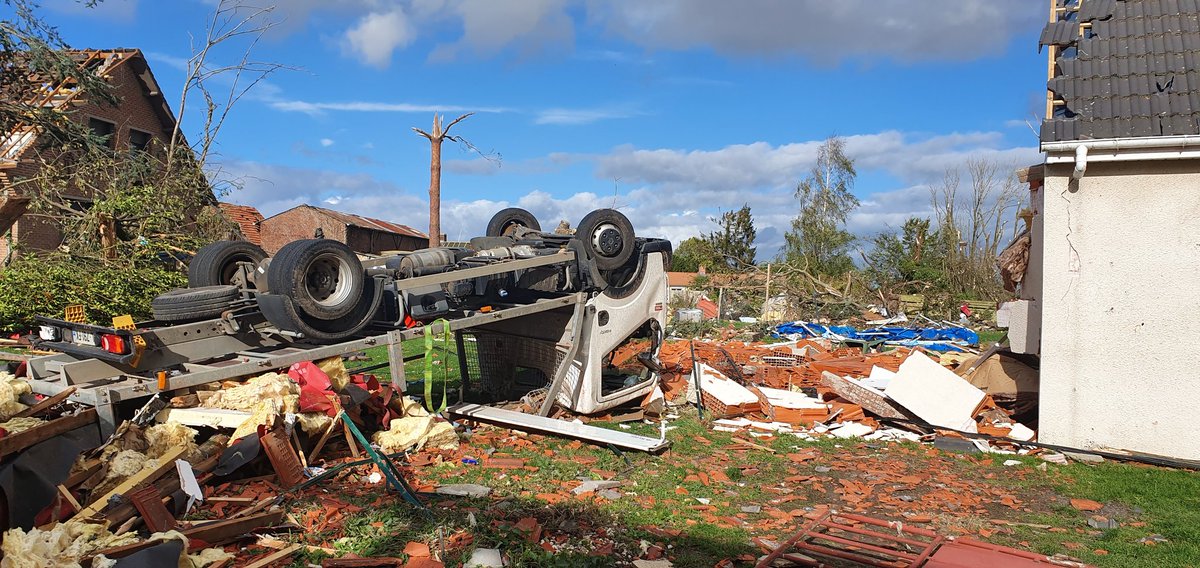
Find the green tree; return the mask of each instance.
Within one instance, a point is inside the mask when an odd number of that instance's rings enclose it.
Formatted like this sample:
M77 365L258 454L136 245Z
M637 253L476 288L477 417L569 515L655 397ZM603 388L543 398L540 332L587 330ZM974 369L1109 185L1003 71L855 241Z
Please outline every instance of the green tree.
M740 209L723 213L717 222L721 230L710 233L705 239L712 251L715 262L712 268L720 272L736 271L754 265L757 250L754 244L756 233L749 205L745 204Z
M854 264L848 253L855 237L844 228L848 216L860 203L852 193L856 175L853 159L845 154L845 141L838 137L831 137L824 142L818 151L817 160L808 177L801 181L795 193L800 205L799 214L793 221L791 230L785 235L786 241L784 252L785 261L801 263L812 275L840 276L851 270Z
M692 237L683 241L674 250L672 255L671 270L679 272L697 272L701 266L711 269L714 265L714 259L717 258L708 240L701 237Z
M866 272L873 284L890 292L914 291L927 288L942 289L947 284L944 266L947 250L946 242L942 232L931 230L931 220L922 218L908 218L899 232L891 231L880 233L874 237L872 249L867 255Z

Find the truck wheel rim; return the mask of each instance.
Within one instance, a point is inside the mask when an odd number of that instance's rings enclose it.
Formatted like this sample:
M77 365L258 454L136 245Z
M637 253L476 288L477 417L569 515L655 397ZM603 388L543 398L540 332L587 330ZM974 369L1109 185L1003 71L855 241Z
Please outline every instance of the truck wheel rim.
M305 275L305 284L308 295L318 304L331 307L343 304L349 298L350 290L349 283L352 277L351 268L348 262L336 255L330 254L324 254L316 257L308 265Z

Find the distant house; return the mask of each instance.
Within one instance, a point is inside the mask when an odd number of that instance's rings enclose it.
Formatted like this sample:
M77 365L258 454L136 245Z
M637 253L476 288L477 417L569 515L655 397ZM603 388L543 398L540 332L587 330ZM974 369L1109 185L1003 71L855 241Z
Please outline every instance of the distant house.
M262 247L261 228L260 224L265 218L255 207L222 202L217 205L224 217L237 225L242 236L245 240Z
M390 222L336 211L309 205L300 205L259 222L262 245L267 252L273 254L290 241L313 238L317 235L345 243L358 253L377 254L390 250L409 251L428 247L429 238L426 234L410 227Z
M74 82L48 83L41 87L36 101L21 101L22 104L35 104L60 110L98 136L107 136L109 146L115 150L145 150L154 143L168 144L175 125L175 118L141 51L137 49L115 49L111 50L83 50L68 52L81 69L89 69L109 82L119 103L114 107L91 99ZM30 200L20 188L19 182L36 176L44 163L39 151L41 134L34 126L19 124L8 132L0 132L0 236L11 231L7 238L0 237L0 259L7 259L16 244L35 250L53 250L62 244L62 235L58 228L44 221L24 216ZM80 196L81 204L89 203L88 196Z
M1040 41L1050 51L1047 114L1040 131L1045 163L1022 172L1031 189L1033 212L1028 263L1019 291L1023 301L1009 319L1015 348L1041 354L1039 441L1075 447L1108 448L1200 460L1200 438L1196 434L1196 401L1200 399L1200 367L1191 364L1187 349L1200 339L1200 303L1195 294L1200 277L1200 84L1195 61L1200 61L1200 13L1195 2L1163 2L1147 0L1057 2Z

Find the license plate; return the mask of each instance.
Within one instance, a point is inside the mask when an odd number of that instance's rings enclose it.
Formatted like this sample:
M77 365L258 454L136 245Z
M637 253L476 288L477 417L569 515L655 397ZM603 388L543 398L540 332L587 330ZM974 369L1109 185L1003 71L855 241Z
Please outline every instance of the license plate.
M94 333L72 330L72 343L93 346L96 344Z

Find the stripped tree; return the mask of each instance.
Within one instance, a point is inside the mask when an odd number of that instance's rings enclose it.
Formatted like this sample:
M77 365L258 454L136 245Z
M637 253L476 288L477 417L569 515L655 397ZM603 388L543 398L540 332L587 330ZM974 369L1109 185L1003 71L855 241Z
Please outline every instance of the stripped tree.
M441 246L440 212L441 176L441 150L443 141L448 140L455 142L466 143L461 137L450 136L449 132L452 127L475 113L467 113L458 117L443 127L441 116L435 113L431 133L415 127L412 128L415 132L429 140L431 144L431 156L429 198L430 215L429 226L429 247Z

